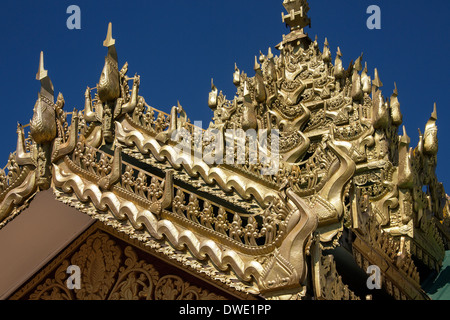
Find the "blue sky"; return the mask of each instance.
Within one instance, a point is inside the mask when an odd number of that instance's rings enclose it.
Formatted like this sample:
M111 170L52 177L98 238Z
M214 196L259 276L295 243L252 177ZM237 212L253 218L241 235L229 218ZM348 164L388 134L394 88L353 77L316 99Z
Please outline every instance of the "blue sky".
M87 86L94 87L99 79L107 49L102 46L108 22L113 22L113 32L119 57L119 68L128 60L130 77L137 72L141 77L140 93L152 107L167 111L180 100L192 122L201 119L206 127L212 117L207 101L211 80L231 99L235 93L232 77L235 61L241 70L253 76L254 56L272 47L274 54L279 54L274 48L289 31L281 21L282 0L233 0L95 1L21 1L2 2L0 13L0 40L2 44L0 76L3 80L0 89L2 113L0 160L0 168L6 164L9 153L16 149L16 122L25 124L30 121L40 85L36 78L40 50L45 52L45 64L55 88L55 97L59 91L64 94L67 111L84 107L84 93ZM446 165L450 157L450 126L445 123L450 119L449 70L448 54L450 47L450 1L363 0L325 1L310 0L312 27L305 29L312 39L317 35L321 49L327 36L333 57L340 46L345 67L362 53L372 76L374 68L378 68L383 87L383 96L390 97L396 81L405 125L414 147L417 143L418 127L423 131L435 101L438 107L439 149L437 171L439 180L450 190L450 173ZM366 27L367 7L374 4L381 8L381 30L370 30ZM78 5L81 10L81 30L69 30L65 24L70 15L65 12L69 5Z

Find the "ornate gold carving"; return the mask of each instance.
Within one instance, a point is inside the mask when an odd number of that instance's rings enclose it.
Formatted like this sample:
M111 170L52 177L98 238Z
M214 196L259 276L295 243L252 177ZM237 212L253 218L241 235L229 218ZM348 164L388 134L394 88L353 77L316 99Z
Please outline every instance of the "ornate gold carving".
M98 182L100 188L104 190L108 190L115 184L120 181L122 174L122 154L121 156L122 149L121 147L117 147L114 152L114 157L111 164L108 168L108 164L101 163L102 161L100 160L100 165L99 169L101 176L102 173L110 171L108 175L101 178Z
M35 284L33 280L10 298L12 299L51 300L210 300L225 299L221 295L214 293L183 280L180 276L173 274L168 274L165 270L157 268L146 260L139 259L135 248L128 246L122 249L115 240L103 231L96 231L91 234L75 252L70 252L71 257L65 258L57 265L49 264L52 268L48 270L43 270L36 280L40 282ZM72 290L68 288L66 281L69 276L66 271L69 265L76 265L80 268L81 274L80 288Z
M136 75L134 78L128 78L126 74L128 70L127 62L119 72L118 66L118 59L115 45L115 41L112 37L112 24L109 22L107 37L103 45L108 48L108 53L105 59L104 67L97 88L97 95L93 102L89 86L86 90L85 95L84 126L90 125L85 129L84 138L92 147L99 147L103 141L106 143L114 143L114 132L115 127L114 121L124 114L133 112L138 105L141 107L145 102L138 94L140 82L140 77ZM128 88L128 80L133 79L133 88L130 96Z
M42 144L50 142L56 137L56 131L55 110L53 92L53 86L46 70L44 70L44 59L43 52L41 52L40 57L39 71L36 77L41 83L41 91L35 104L33 117L30 123L30 128L31 134L35 142L39 144Z
M414 256L432 269L439 269L449 244L448 199L435 174L438 146L435 107L416 148L409 148L410 140L405 131L400 137L397 129L403 121L396 86L389 100L384 97L379 72L375 69L372 81L362 54L346 69L343 65L343 54L339 46L334 61L326 39L322 53L316 40L310 39L303 29L311 22L307 16L309 6L306 0L285 0L283 4L287 11L282 18L291 30L276 47L281 53L275 56L270 49L255 59L253 78L235 67L232 80L238 91L231 101L212 82L207 104L215 114L209 128L224 134L228 130L279 130L278 172L263 177L260 170L269 166L260 160L250 164L247 139L233 134L233 142L244 141L245 163L212 164L192 157L191 152L179 151L171 137L176 130L184 129L184 135L192 135L203 130L192 125L179 102L168 114L149 106L139 94L140 76L129 78L127 62L120 70L110 23L104 45L108 50L100 80L93 97L89 87L85 93L85 109L80 112L73 110L70 129L64 111L64 98L61 93L54 104L53 86L44 67L42 54L37 79L41 81L41 90L30 126L30 137L25 139L25 126L18 125L17 150L11 156L5 171L0 171L0 222L37 191L53 186L57 191L75 195L82 203L89 203L99 212L112 214L117 220L130 223L136 232L141 232L162 243L167 242L180 251L188 249L197 261L210 261L218 271L232 270L243 282L254 283L269 297L298 297L304 294L308 275L306 261L311 235L315 231L318 246L336 247L345 227L358 234L355 246L363 250L372 250L382 258L365 257L373 263L388 264L399 272L390 274L390 288L395 292L397 277L402 277L412 288L408 293L400 292L399 296L416 297L418 276L409 255ZM179 279L167 277L160 281L166 289L157 290L155 281L139 288L130 283L116 288L115 296L146 296L148 290L161 297L195 296ZM344 288L329 257L316 258L318 283L322 286L324 274L333 279L334 289L317 295L326 298L339 298L336 290ZM217 154L224 154L228 146L214 138L200 140L190 138L191 149L203 151L217 143ZM126 155L134 159L129 163L122 160ZM345 289L345 298L354 297ZM51 297L53 293L48 292L42 296Z
M162 210L168 209L172 204L174 198L173 177L173 170L169 170L166 174L166 178L160 187L164 187L164 190L162 194L162 198L160 200L154 201L149 210L153 213L158 215L162 213ZM148 194L151 195L155 188L159 187L155 185L156 181L152 183L150 187L151 192Z
M312 255L312 266L313 286L315 298L319 300L360 300L360 298L353 292L349 289L348 285L344 284L342 278L338 273L336 269L336 264L332 255L323 256L319 238L316 236L311 247Z
M369 265L376 265L381 268L383 284L389 294L393 295L397 299L428 299L420 288L420 277L411 255L406 249L406 238L402 237L398 240L388 233L381 231L381 227L372 211L372 206L366 197L357 201L361 207L357 211L355 218L359 221L359 226L357 232L357 238L353 244L353 251L357 264L365 271ZM404 286L403 290L399 288ZM394 291L393 287L397 288Z
M435 124L437 119L436 103L435 105L434 103L434 108L433 112L430 117L430 118L426 125L423 140L424 138L424 152L427 154L432 155L436 155L438 150L437 132L437 128Z
M116 136L118 141L129 147L134 146L144 155L150 154L159 161L164 162L167 160L174 169L178 170L182 167L191 177L197 177L199 173L205 182L212 185L217 183L224 191L229 192L235 190L239 195L245 199L249 199L253 196L261 206L266 207L276 195L277 191L260 184L249 179L245 179L245 183L243 183L242 177L234 172L224 167L212 167L200 160L194 162L190 155L186 155L181 161L175 161L184 155L177 154L176 149L169 145L160 146L156 139L148 135L144 132L140 132L134 128L130 128L129 124L124 121L121 125L118 121L117 123Z
M260 285L263 294L270 294L271 291L275 291L281 288L284 290L288 289L297 288L300 292L301 286L306 278L307 272L307 268L305 256L308 251L311 238L313 233L317 229L318 218L295 192L288 188L285 195L295 204L291 210L295 210L290 219L286 230L287 236L284 240L279 249L275 250L274 255L270 258L265 267L261 276Z

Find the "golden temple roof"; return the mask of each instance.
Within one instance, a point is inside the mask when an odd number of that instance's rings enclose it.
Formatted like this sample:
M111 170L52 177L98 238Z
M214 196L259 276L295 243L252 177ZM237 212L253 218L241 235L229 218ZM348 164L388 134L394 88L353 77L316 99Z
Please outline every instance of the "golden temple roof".
M207 131L192 125L181 105L174 106L168 113L152 108L139 93L140 76L127 77L128 63L120 69L110 23L103 46L109 48L97 88L86 88L84 111L65 112L62 94L54 103L53 88L41 54L37 80L41 81L41 90L30 126L31 138L25 139L24 126L18 125L17 149L8 161L7 170L0 173L0 229L20 213L37 192L52 189L58 200L121 232L194 271L241 292L262 296L268 299L361 299L340 277L333 258L323 252L340 247L349 248L360 269L373 265L382 266L384 285L388 293L398 299L428 299L421 287L417 261L431 270L439 270L449 245L450 231L447 196L435 173L437 148L436 105L416 148L412 148L405 129L401 136L397 128L403 123L397 87L389 99L383 96L381 78L376 68L372 80L366 67L362 68L362 55L346 69L342 65L342 51L338 48L333 65L327 40L321 52L317 40L310 39L302 30L311 23L308 17L309 6L306 0L283 0L288 14L282 14L282 21L290 27L290 32L277 47L279 56L270 51L255 58L255 74L252 78L236 67L233 79L237 95L229 101L213 83L207 102L214 115ZM257 132L259 140L254 142L249 132ZM259 156L251 158L253 142ZM331 288L325 279L333 279Z

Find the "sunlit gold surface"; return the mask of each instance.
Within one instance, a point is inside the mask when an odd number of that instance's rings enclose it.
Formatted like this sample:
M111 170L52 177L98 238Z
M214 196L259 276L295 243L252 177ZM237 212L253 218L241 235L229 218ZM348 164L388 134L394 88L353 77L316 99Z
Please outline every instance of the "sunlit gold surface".
M212 164L177 151L170 137L175 130L185 128L191 135L197 129L188 122L186 113L179 103L168 114L150 107L139 94L140 76L127 77L128 63L120 70L110 23L104 44L109 50L94 100L88 87L85 93L85 110L73 112L70 127L67 121L62 94L53 103L53 87L44 68L42 55L38 75L42 88L31 124L31 139L25 140L23 127L19 125L17 151L10 157L7 169L0 177L0 221L4 219L37 191L52 187L61 199L90 204L96 219L107 213L158 243L165 243L199 261L206 261L219 272L229 272L241 282L240 290L262 295L269 299L301 299L310 296L320 299L359 299L340 278L332 257L323 255L322 251L340 246L344 231L354 236L352 247L355 260L363 270L367 265L380 265L388 293L398 299L427 299L419 284L419 276L412 257L419 260L430 269L439 270L450 239L447 195L435 174L438 146L435 107L416 148L409 148L410 140L405 131L399 136L398 129L403 122L397 88L388 100L382 95L383 84L376 68L372 79L360 55L347 70L342 65L342 52L339 47L333 64L327 40L321 53L317 40L313 41L302 30L311 22L307 16L309 6L305 0L285 0L283 4L289 13L281 17L291 30L277 46L278 56L269 51L255 59L254 78L236 68L232 78L238 92L233 100L228 100L214 84L208 98L208 106L215 113L209 129L278 129L280 133L279 171L272 175L261 175L260 170L265 164ZM171 259L177 259L177 253L170 253ZM208 143L204 142L199 147L204 149ZM128 81L133 80L131 91Z

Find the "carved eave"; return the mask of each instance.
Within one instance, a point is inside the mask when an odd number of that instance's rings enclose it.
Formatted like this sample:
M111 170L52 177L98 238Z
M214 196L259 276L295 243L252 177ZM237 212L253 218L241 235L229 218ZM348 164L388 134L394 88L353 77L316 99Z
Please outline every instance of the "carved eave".
M125 174L113 184L108 184L110 189L102 188L100 180L114 176L114 158L112 162L111 173L102 178L92 164L84 166L85 160L74 156L72 160L67 156L61 163L52 165L55 189L64 191L63 196L73 193L72 200L90 203L95 210L93 216L99 219L105 210L117 221L126 221L138 233L159 242L166 243L180 251L188 250L193 257L200 261L207 259L220 271L224 272L230 269L243 283L247 283L248 293L257 293L271 290L271 286L280 284L267 282L273 277L277 280L277 275L271 275L271 269L284 261L284 272L292 288L297 286L304 271L302 265L296 266L289 263L291 248L283 249L285 244L283 232L273 237L272 241L264 245L257 246L252 234L246 235L239 235L247 230L240 227L240 217L235 213L233 225L228 223L227 219L204 222L199 210L198 200L203 201L203 213L207 208L204 203L208 201L208 208L215 207L226 216L233 213L227 208L216 204L209 199L203 199L179 187L175 181L170 181L172 175L167 175L163 183L157 183L157 177L146 176L151 179L144 178L145 173L141 171L137 178L153 181L151 187L164 185L164 191L160 191L162 198L152 201L137 192L137 186L130 187L125 179L132 177ZM298 226L288 227L285 231L289 237L300 237L305 243L315 227L315 220L304 216L305 221ZM288 219L301 213L292 210L296 203L289 202L284 212L293 212L285 218ZM92 159L93 149L83 151ZM189 203L185 207L181 203L189 195ZM220 223L225 224L226 228L220 229ZM177 190L174 197L173 188ZM239 220L239 226L234 223ZM241 237L246 239L241 241Z
M267 207L272 200L277 197L278 189L276 184L264 183L264 180L256 181L251 180L240 174L236 174L225 166L210 165L202 159L194 158L192 154L185 153L176 148L177 143L173 141L169 141L164 144L159 143L156 134L146 131L128 116L120 122L116 122L116 133L117 142L124 146L124 152L128 152L139 160L154 159L160 163L168 163L170 167L187 173L192 180L199 177L207 184L212 185L217 185L226 192L237 192L244 200L251 200L253 197L261 207Z
M146 232L136 229L133 225L130 220L118 220L114 214L110 211L103 212L98 210L91 202L81 202L75 194L70 195L55 189L56 199L67 205L71 206L97 220L100 224L112 229L121 237L127 238L132 241L138 246L143 248L147 251L170 264L182 269L210 283L215 286L223 289L232 294L239 299L251 300L260 298L258 289L253 285L244 282L233 273L220 271L209 261L196 260L188 250L173 247L170 242L155 239Z

